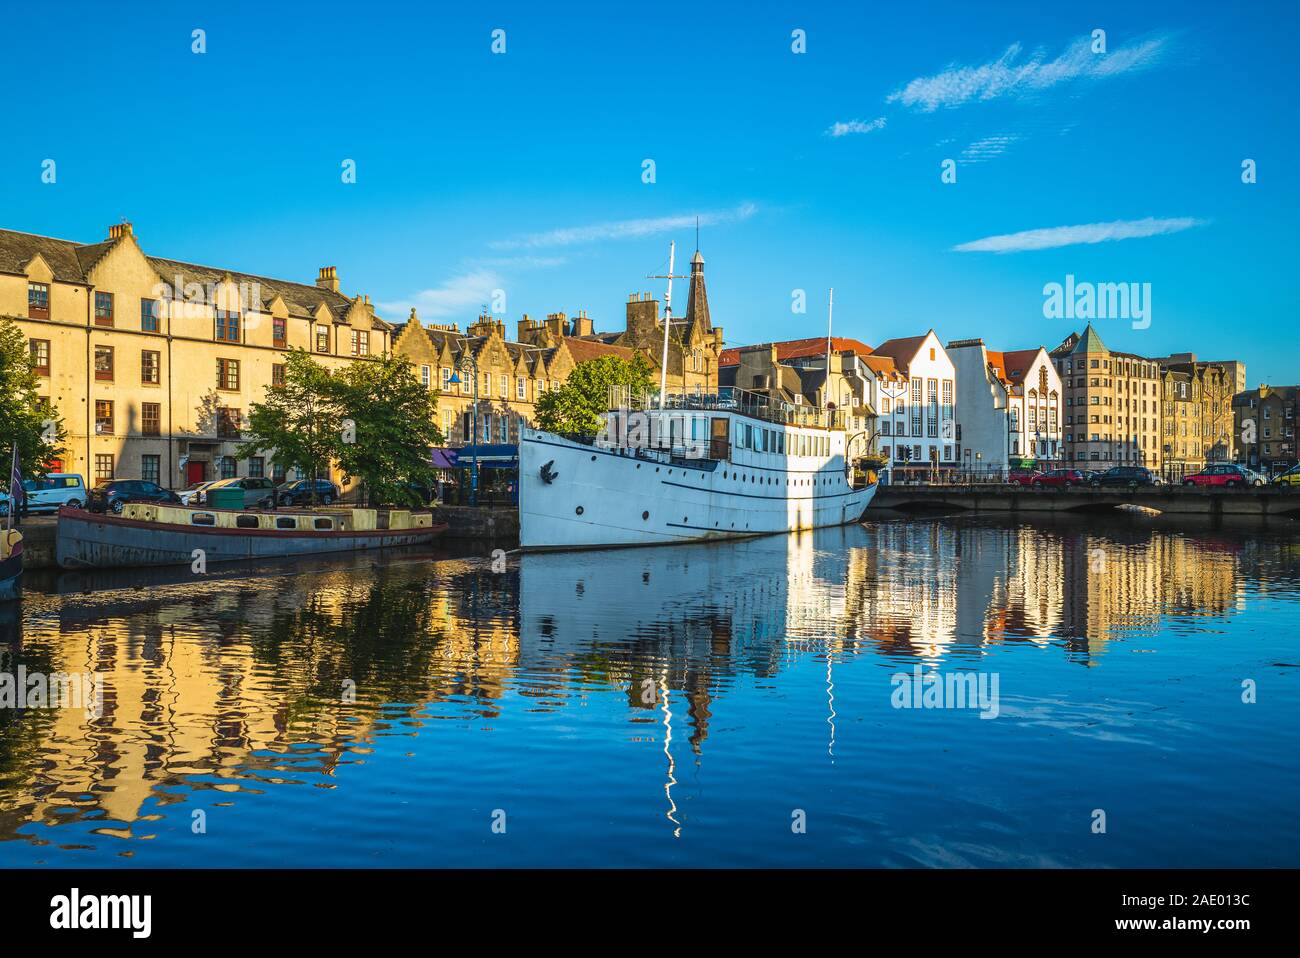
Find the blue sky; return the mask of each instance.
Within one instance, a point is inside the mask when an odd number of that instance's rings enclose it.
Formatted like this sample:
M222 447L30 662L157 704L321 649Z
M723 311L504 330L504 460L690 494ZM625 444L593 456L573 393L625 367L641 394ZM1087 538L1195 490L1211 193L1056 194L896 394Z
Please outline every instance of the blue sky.
M691 5L493 5L286 5L221 3L70 6L10 12L0 47L11 81L11 128L0 162L0 226L90 242L105 237L109 224L127 217L150 253L309 282L321 265L337 265L346 292L365 292L396 320L414 303L425 320L466 322L502 288L510 327L520 315L586 309L600 328L621 329L627 293L651 289L661 298L669 239L689 258L698 214L713 316L731 344L823 334L827 286L835 286L836 332L872 343L934 327L944 340L981 335L995 349L1053 346L1082 323L1043 317L1044 284L1065 281L1151 283L1151 326L1104 318L1095 324L1110 347L1155 355L1190 349L1203 358L1244 358L1251 384L1299 382L1296 275L1296 9L1291 3L895 4L698 3ZM1256 160L1258 182L1242 184L1242 160ZM794 289L807 290L808 313L791 312ZM56 160L57 183L41 183L42 160ZM206 54L191 53L193 29L206 30ZM491 53L493 29L505 29L506 53ZM1105 30L1106 53L1091 52L1092 30ZM943 160L955 160L957 183L941 182ZM343 160L356 161L356 183L342 183ZM806 31L806 53L791 51L794 29ZM643 160L655 160L655 183L642 183Z

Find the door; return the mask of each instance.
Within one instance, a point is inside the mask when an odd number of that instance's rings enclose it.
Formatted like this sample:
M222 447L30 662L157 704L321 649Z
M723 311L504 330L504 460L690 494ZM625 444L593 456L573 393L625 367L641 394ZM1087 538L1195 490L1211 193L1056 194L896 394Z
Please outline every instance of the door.
M187 487L206 480L206 469L207 463L203 461L191 461L187 463Z
M729 420L725 417L711 418L711 442L710 457L715 460L726 461L729 457Z

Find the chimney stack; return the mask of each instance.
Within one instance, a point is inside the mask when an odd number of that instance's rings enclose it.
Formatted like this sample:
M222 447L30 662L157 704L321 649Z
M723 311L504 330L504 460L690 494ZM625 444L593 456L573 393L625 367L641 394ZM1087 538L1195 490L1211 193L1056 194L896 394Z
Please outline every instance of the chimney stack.
M320 267L318 278L315 285L319 288L331 290L333 292L338 293L340 288L336 267L332 266Z
M573 319L572 326L572 335L578 337L589 336L593 335L593 323L584 310L580 310L577 316Z
M123 221L122 223L110 225L109 234L109 240L116 240L124 236L133 235L133 228L130 222Z

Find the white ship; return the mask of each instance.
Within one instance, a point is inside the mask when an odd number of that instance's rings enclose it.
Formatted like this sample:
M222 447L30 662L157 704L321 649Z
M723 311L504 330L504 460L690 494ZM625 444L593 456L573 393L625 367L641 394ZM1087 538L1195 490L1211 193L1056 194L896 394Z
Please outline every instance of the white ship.
M519 452L520 547L532 550L663 544L764 535L858 522L876 490L876 484L856 475L845 458L846 434L838 411L778 404L760 394L725 388L719 395L671 397L666 409L622 410L606 414L606 427L598 438L584 441L522 427Z

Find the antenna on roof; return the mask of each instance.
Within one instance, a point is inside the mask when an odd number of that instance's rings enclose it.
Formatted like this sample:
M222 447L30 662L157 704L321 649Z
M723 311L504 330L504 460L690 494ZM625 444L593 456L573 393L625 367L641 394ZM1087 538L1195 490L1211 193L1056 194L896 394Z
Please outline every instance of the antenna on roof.
M699 250L699 217L697 214L696 219L696 243L695 245L697 253Z

